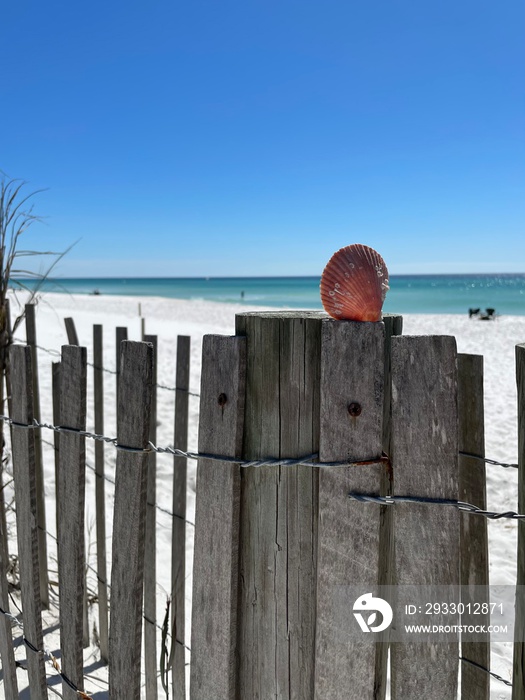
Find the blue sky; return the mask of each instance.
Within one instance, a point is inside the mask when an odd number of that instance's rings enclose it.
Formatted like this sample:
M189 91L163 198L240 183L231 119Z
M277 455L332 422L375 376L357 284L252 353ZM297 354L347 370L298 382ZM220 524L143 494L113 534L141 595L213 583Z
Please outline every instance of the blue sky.
M269 0L167 2L163 0L72 3L18 0L2 10L0 121L0 170L29 182L28 189L47 189L35 198L35 211L47 219L25 237L25 248L62 250L81 239L57 267L61 276L152 276L317 275L337 248L357 241L378 249L392 273L525 272L525 7L522 1L452 0L313 1Z

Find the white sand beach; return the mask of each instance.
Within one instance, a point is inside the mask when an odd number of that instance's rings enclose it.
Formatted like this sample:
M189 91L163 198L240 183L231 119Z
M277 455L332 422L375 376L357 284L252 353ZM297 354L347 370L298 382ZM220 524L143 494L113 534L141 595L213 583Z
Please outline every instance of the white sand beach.
M51 362L57 360L61 345L68 344L63 318L73 317L81 344L88 347L88 360L92 362L93 324L102 324L104 329L104 364L109 370L115 367L115 327L126 326L130 340L140 340L142 315L147 333L159 336L158 383L170 387L175 385L175 349L178 335L190 335L192 340L190 391L199 394L200 388L201 343L204 334L234 334L235 313L257 308L238 305L147 297L143 298L45 294L37 308L37 342L40 347L39 360L42 421L52 423L51 378ZM404 333L451 335L456 337L459 352L484 355L485 369L486 457L507 462L517 462L515 344L525 342L525 317L500 317L495 321L485 322L469 319L467 315L404 315ZM514 584L516 573L516 521L502 520L489 523L490 572L492 584ZM488 509L498 511L517 510L517 470L488 465ZM158 596L157 619L162 620L170 584L170 560L171 518L158 511ZM158 390L158 445L170 445L173 440L174 391ZM171 506L171 490L172 458L159 455L157 492L158 504L169 510ZM55 532L54 465L52 448L46 446L45 457L47 523L50 533ZM95 565L94 517L94 474L88 469L86 488L87 539L90 563ZM108 373L105 378L105 435L115 436L115 378ZM493 646L492 670L511 681L512 647L510 643ZM86 691L98 699L106 697L106 670L98 667L86 677ZM190 397L190 421L189 450L197 450L198 412L198 397ZM188 467L188 520L194 520L196 462L190 461ZM187 600L191 601L192 528L188 528L187 571ZM510 698L510 689L495 680L491 684L491 698L499 700ZM88 370L88 412L87 429L93 432L92 373ZM86 653L86 666L96 664L98 650L94 644ZM46 638L46 645L53 650L60 648L57 630ZM115 452L107 448L108 474L112 473ZM26 340L23 323L14 335L18 342ZM27 675L20 669L18 675L20 687L27 685ZM96 591L95 577L90 573L87 586ZM107 517L109 536L112 513L108 506ZM88 460L92 461L93 445L88 443ZM12 299L12 317L17 315L16 301ZM24 657L24 650L18 647L17 656ZM108 501L111 502L111 485L108 483ZM186 644L190 644L188 621ZM42 437L52 440L52 433ZM50 568L57 568L53 560Z

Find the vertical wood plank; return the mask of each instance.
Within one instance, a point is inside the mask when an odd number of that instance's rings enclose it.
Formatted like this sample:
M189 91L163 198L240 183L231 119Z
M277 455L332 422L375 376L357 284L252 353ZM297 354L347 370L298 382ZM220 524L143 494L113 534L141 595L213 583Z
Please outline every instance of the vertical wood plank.
M96 508L97 560L99 627L100 653L103 660L108 661L108 596L107 573L106 536L105 482L104 442L95 440L95 464L96 484L95 488ZM96 323L93 327L93 353L94 411L95 433L104 435L104 382L103 359L103 326Z
M83 689L84 600L85 584L85 543L84 526L85 504L85 438L74 432L62 432L60 439L59 466L59 495L60 499L58 541L58 561L62 671L79 689ZM62 426L76 430L86 430L86 399L87 355L86 348L77 346L62 346L60 392L60 415ZM63 697L67 700L77 700L77 694L67 683L63 681Z
M314 669L318 470L307 467L268 466L255 469L243 469L241 473L241 494L239 622L238 652L239 664L238 697L312 698L313 694ZM318 452L319 438L319 381L310 381L319 371L321 312L269 312L240 314L236 319L237 333L247 337L246 411L242 454L246 459L268 457L297 457Z
M75 324L73 318L69 317L64 319L68 341L69 345L79 346L79 342Z
M40 570L40 589L42 605L47 608L49 603L48 559L47 554L45 500L45 488L43 472L43 458L42 453L41 430L37 428L34 432L35 449L36 479L38 518L39 562ZM38 372L38 362L35 310L35 304L26 304L25 308L27 345L31 347L32 359L33 402L34 418L40 422L40 406Z
M525 513L525 344L516 345L516 367L518 414L518 513ZM525 605L523 593L516 598L514 655L513 664L513 681L512 700L525 700L525 641ZM517 586L525 586L525 523L522 519L518 524L518 550L517 573Z
M136 452L117 450L113 529L111 589L112 593L109 644L109 700L140 700L142 608L144 563L144 545L147 487L147 475L148 453L141 451L147 449L149 438L153 364L153 347L143 342L122 341L121 346L120 377L119 382L117 428L118 444L123 447L134 448Z
M483 457L485 456L484 425L483 356L458 354L458 395L459 451ZM474 589L469 599L469 586L489 586L489 569L487 519L472 518L470 513L460 513L460 580L462 588L462 603L475 602ZM486 470L484 462L463 456L459 457L459 499L486 510ZM490 690L490 676L467 663L461 663L461 700L489 700ZM463 641L461 647L462 657L486 668L490 668L490 638L488 632L484 643ZM490 615L469 615L467 611L462 617L461 625L490 625Z
M14 424L11 430L15 492L17 496L16 518L22 607L24 619L24 636L33 647L39 650L43 649L39 571L38 526L36 484L36 471L34 431ZM11 346L10 351L10 368L12 392L11 418L17 423L31 425L34 418L32 364L32 354L30 346ZM46 700L48 696L43 655L27 650L28 675L31 692L31 700Z
M11 623L5 615L0 614L0 655L2 666L3 677L2 679L6 698L14 698L18 697L18 691L16 673L16 666L14 654ZM7 570L9 563L9 559L7 547L7 533L4 502L3 493L0 493L0 606L4 612L10 612L9 593L7 578ZM3 490L3 483L0 483L0 490Z
M173 700L185 700L185 589L186 569L185 565L186 547L186 502L187 480L187 459L183 457L174 457L173 490L172 553L171 587L172 645L172 692ZM187 336L177 336L177 346L175 388L174 447L186 451L188 447L188 432L190 365L190 348L191 338Z
M392 338L392 459L396 495L458 499L458 437L456 343L452 336L399 336ZM395 557L395 580L397 585L458 586L460 573L459 560L460 513L455 509L423 504L399 503L394 506ZM421 689L434 700L449 700L457 695L459 644L425 641L393 644L391 652L392 680L392 700L409 700L421 698ZM454 624L459 621L451 617L446 624Z
M152 452L148 455L147 478L147 497L145 535L144 590L144 634L146 694L146 700L157 700L157 671L156 598L156 453ZM152 390L151 394L150 425L149 439L155 445L157 441L157 357L158 345L157 336L147 335L142 339L153 347Z
M121 345L123 341L128 339L128 329L125 327L116 327L115 335L116 339L116 390L117 412L118 410L119 383L120 377L121 351Z
M191 643L192 653L190 693L191 700L230 700L236 696L236 669L235 665L237 616L239 512L240 498L240 466L233 464L201 459L198 464L197 478L193 580L192 631ZM242 448L245 390L245 338L207 335L203 338L199 432L199 452L235 457L239 456Z
M396 314L383 314L382 318L385 328L384 373L383 435L383 452L387 455L391 455L391 420L392 402L391 379L391 340L393 336L401 335L403 328L403 316ZM394 510L389 506L381 505L380 512L379 558L380 563L379 582L380 586L379 590L390 591L390 588L382 589L383 586L389 587L394 584L394 558L395 554L393 522ZM387 673L389 650L390 627L380 634L380 643L376 644L376 700L383 700L386 696ZM393 491L393 470L386 468L382 473L380 487L380 492L382 496L392 495Z
M53 424L60 427L60 374L61 362L52 362L52 394L53 416ZM55 522L57 537L59 529L59 509L60 505L59 486L59 462L60 434L57 430L53 432L54 448L55 484Z
M376 666L376 638L371 635L356 643L345 643L335 634L341 609L334 603L334 591L343 586L366 586L366 591L377 595L378 587L382 580L379 552L381 520L381 510L374 504L358 503L347 498L350 491L379 495L381 482L386 467L381 463L367 466L327 469L321 469L319 477L319 532L315 698L321 700L328 697L334 700L353 698L365 700L375 698L375 687L385 684L380 675L385 669ZM379 458L382 452L384 383L384 323L362 323L327 319L323 321L321 353L321 429L319 454L321 461L361 461ZM360 415L352 415L348 408L353 404L359 406Z
M2 664L4 685L7 697L16 697L18 693L12 635L11 623L4 615L0 615L0 656ZM0 606L5 612L10 612L7 576L7 569L9 560L8 545L8 538L5 509L3 474L3 469L0 461ZM5 304L0 312L3 316L0 323L2 343L2 353L0 372L0 411L4 415L6 406L4 390L4 377L6 382L6 391L8 398L10 393L7 387L8 381L8 373L7 369L8 361L7 353L10 342L11 327L9 313L9 301L5 299ZM4 432L7 425L0 421L0 444L4 446ZM0 458L3 462L3 447L0 447Z

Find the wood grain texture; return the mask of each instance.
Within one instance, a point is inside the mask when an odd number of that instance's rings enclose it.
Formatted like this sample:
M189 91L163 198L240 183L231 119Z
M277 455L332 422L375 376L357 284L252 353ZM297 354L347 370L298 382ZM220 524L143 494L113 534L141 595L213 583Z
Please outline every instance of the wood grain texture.
M11 623L4 615L0 615L0 656L3 673L3 680L6 696L15 698L18 694L15 659L14 655ZM8 583L6 574L9 563L8 538L4 494L4 486L3 467L0 465L0 606L4 611L10 612ZM9 314L9 301L6 299L6 306L0 310L0 315L5 314L0 323L0 337L3 347L2 353L7 352L11 329ZM4 375L6 380L6 386L8 381L7 372L8 359L5 354L0 359L0 411L5 414L6 405L4 391ZM7 426L4 422L0 420L0 444L4 445L4 432ZM3 459L3 446L0 451ZM6 387L8 396L10 391Z
M171 622L174 644L172 651L172 700L185 700L186 694L185 671L186 654L185 645L185 592L186 570L185 564L186 548L186 521L187 459L182 457L173 457L173 512L175 516L172 521ZM174 438L174 447L186 451L188 447L189 386L190 374L191 338L187 336L178 336L177 343L175 382L175 397Z
M334 594L339 587L349 586L362 587L376 595L381 581L380 542L381 510L374 504L359 503L348 498L349 491L379 495L385 464L358 467L321 469L319 476L319 538L317 604L317 627L315 673L315 698L337 700L376 698L375 687L385 684L379 673L386 670L382 665L376 666L376 638L367 638L358 643L347 642L337 633L340 610L334 603ZM321 414L320 461L350 460L354 461L368 460L381 457L383 437L384 368L384 323L364 323L326 319L322 325L321 366ZM348 406L353 403L361 405L361 415L354 417L349 414Z
M141 667L140 655L141 645L145 523L146 512L148 455L144 452L127 452L120 449L117 454L112 546L111 609L109 644L109 700L140 700ZM152 345L140 342L122 341L121 348L117 422L118 445L142 450L147 447L149 439L153 365L153 350Z
M458 354L458 395L459 451L485 457L484 423L483 356ZM460 513L460 571L463 603L475 602L480 596L469 595L468 587L489 586L489 569L487 519L474 518L468 513ZM460 455L459 460L459 499L486 510L486 468L484 462ZM467 663L461 663L461 700L489 700L490 690L490 676ZM490 637L487 632L485 643L462 641L461 656L485 668L490 668ZM490 615L469 615L467 611L461 618L462 625L490 625Z
M52 394L53 416L53 425L60 426L60 374L61 362L52 362ZM56 533L58 533L59 527L59 509L60 505L59 488L59 463L60 433L55 430L53 434L54 450L55 484L55 519Z
M36 473L34 431L13 425L11 431L14 480L17 506L16 513L18 550L20 573L20 581L25 637L35 649L43 649L39 572L38 527L36 485ZM34 417L33 402L32 355L30 346L11 346L9 354L12 395L11 418L20 424L32 425ZM28 679L31 690L31 700L43 700L48 699L43 655L27 650Z
M383 452L387 455L391 455L391 418L392 404L391 377L391 337L403 334L403 316L396 314L383 314L382 318L385 328L384 377L383 432ZM394 510L388 506L380 506L380 534L379 538L380 586L392 586L394 582L394 559L395 555L393 522ZM376 645L376 700L383 700L386 696L387 666L388 668L390 628L381 633L381 643ZM392 469L385 469L382 473L380 488L381 495L386 496L393 493L393 476Z
M241 470L240 582L238 655L239 661L239 697L296 699L313 698L314 670L316 566L317 556L318 470L307 467L268 467ZM319 438L319 378L321 321L325 314L317 312L267 312L241 314L236 317L236 332L247 337L247 387L243 455L246 459L266 457L299 457L318 452Z
M191 649L192 653L190 692L191 700L230 700L236 697L236 663L239 521L240 491L240 466L202 459L198 463L197 477ZM203 339L199 431L199 452L235 457L241 454L245 395L245 338L207 335Z
M6 698L18 698L18 691L16 673L16 666L14 654L12 632L12 625L6 616L0 614L0 656L2 667L2 680ZM7 547L7 531L5 513L5 507L3 495L3 483L0 483L0 606L4 612L10 612L9 593L7 578L7 571L9 564L9 559Z
M95 471L96 477L95 488L96 510L97 552L97 578L99 625L99 640L101 659L108 661L108 641L109 637L108 620L108 603L106 533L105 482L104 442L96 440L94 445L95 455ZM93 365L94 413L95 433L104 435L104 388L103 329L102 325L93 325Z
M58 560L60 619L60 633L62 656L61 664L64 673L79 689L83 689L84 602L85 584L85 536L84 532L85 510L85 438L75 433L62 432L60 439L59 466L59 499ZM75 346L62 346L60 392L60 418L62 426L79 430L86 430L87 348ZM67 700L77 700L77 693L63 681L63 697Z
M79 346L80 345L76 328L73 318L69 317L64 319L68 341L69 345Z
M120 376L121 352L121 342L128 339L128 331L127 327L116 327L115 331L116 347L116 360L115 364L116 370L116 390L117 412L118 410L119 382Z
M45 491L44 483L41 432L40 428L34 431L35 451L36 478L38 522L40 594L43 607L47 608L49 604L48 562L46 532ZM25 304L25 311L27 344L31 347L32 359L33 403L34 418L39 422L41 417L40 408L37 343L35 311L35 304Z
M458 437L456 343L452 336L401 336L392 338L392 459L395 495L458 499ZM402 504L396 504L394 515L395 549L395 580L397 585L434 586L459 586L459 512L455 509L423 504ZM419 643L408 642L391 645L392 700L414 700L423 696L438 700L449 700L457 696L459 643L434 643L426 641ZM450 615L446 624L458 624L458 620Z
M156 471L156 452L148 454L147 475L147 498L145 532L144 589L144 639L145 661L145 700L157 700L157 649L156 616ZM158 343L157 335L145 335L142 340L153 347L153 360L149 439L155 446L157 443L157 365Z
M518 513L525 513L525 344L516 345L516 366L518 417ZM512 700L525 700L525 641L525 603L523 594L516 597L515 636L513 666L513 681ZM517 586L525 586L525 521L518 521L518 545Z

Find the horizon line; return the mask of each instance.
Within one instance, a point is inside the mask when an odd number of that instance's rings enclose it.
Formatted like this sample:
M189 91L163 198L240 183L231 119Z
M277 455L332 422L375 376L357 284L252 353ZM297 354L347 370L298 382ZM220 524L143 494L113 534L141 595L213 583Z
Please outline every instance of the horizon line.
M14 276L10 278L14 281L35 282L47 281L80 280L202 280L206 281L213 280L272 279L320 279L322 275L249 275L241 276L235 275L211 276L207 275L193 276L85 276L59 276L39 278L38 276L30 277ZM400 277L445 277L504 276L525 276L525 271L521 272L444 272L422 273L393 273L389 274L389 278Z

